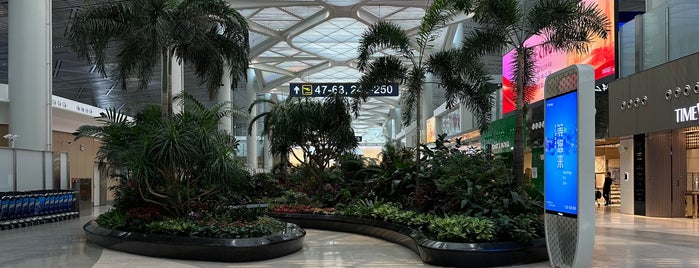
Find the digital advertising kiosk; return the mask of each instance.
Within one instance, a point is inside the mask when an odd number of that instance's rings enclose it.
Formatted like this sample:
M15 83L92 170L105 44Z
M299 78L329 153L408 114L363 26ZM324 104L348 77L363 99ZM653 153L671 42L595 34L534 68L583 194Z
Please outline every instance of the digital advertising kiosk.
M595 230L594 193L595 189L594 156L595 115L594 92L594 71L590 65L581 64L570 66L548 76L545 83L544 142L545 146L544 171L544 196L546 238L551 267L590 267L594 243Z

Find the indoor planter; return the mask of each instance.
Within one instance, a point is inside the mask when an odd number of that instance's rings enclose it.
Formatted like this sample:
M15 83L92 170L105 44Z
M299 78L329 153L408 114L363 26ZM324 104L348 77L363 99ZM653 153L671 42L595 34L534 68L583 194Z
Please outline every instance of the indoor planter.
M456 267L485 267L508 266L546 261L548 257L545 239L535 239L529 246L523 246L513 242L464 243L444 242L428 239L422 232L408 227L375 220L361 218L331 215L276 213L271 212L267 214L282 221L294 223L304 228L317 229L354 233L376 237L405 246L418 254L423 262L433 265Z
M83 226L87 241L109 249L146 256L165 258L210 261L236 262L266 260L287 255L300 250L303 246L303 242L306 232L296 224L286 223L285 229L276 234L255 238L246 238L232 239L191 237L156 234L147 234L108 229L98 226L95 221L91 221Z

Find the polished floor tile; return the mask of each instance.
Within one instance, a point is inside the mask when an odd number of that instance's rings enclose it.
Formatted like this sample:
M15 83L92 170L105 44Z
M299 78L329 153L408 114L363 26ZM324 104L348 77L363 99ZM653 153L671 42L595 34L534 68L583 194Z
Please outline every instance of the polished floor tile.
M417 254L404 247L382 240L366 236L319 230L308 230L303 250L277 259L257 262L231 263L204 262L154 258L107 250L86 242L81 226L106 208L98 208L93 211L83 212L82 218L26 228L0 231L0 267L89 267L102 268L123 267L127 268L144 267L203 268L226 267L257 268L284 267L432 267L421 262ZM699 219L663 219L619 214L618 207L597 207L596 220L595 245L591 267L699 267ZM548 262L519 266L532 268L539 267L549 267Z

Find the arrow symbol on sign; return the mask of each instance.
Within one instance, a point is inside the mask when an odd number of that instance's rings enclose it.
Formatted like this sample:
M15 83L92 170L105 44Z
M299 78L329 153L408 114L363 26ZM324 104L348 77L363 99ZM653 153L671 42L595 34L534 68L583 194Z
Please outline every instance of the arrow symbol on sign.
M299 87L297 86L293 88L295 89L294 90L295 94L297 94L298 96L299 92Z

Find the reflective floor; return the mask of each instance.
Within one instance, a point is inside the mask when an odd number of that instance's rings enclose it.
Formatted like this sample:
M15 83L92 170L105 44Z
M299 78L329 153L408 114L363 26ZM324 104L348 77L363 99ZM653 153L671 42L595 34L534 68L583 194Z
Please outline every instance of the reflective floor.
M417 254L401 246L367 236L316 230L308 230L303 250L284 257L268 261L239 263L226 263L204 262L151 258L108 250L86 243L81 226L104 208L94 210L93 214L83 212L83 216L79 219L24 228L0 231L0 267L130 267L245 267L249 268L280 267L431 267L422 263ZM618 214L618 207L599 207L597 211L595 245L592 263L592 267L699 267L699 219L662 219ZM549 267L548 263L537 263L520 267Z

